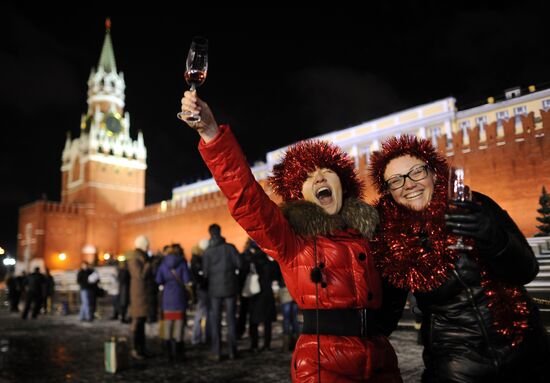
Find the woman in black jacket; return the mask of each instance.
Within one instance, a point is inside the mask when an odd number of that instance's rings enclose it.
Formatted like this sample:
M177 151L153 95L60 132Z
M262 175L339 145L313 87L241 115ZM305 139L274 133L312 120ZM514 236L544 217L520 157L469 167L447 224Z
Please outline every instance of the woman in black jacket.
M550 382L547 365L550 360L550 351L546 332L541 323L538 310L523 286L533 280L538 272L538 263L524 236L506 212L487 196L473 192L473 201L457 202L463 213L448 213L447 208L448 164L435 151L428 140L420 140L409 135L397 138L391 138L382 145L382 150L372 154L370 173L382 197L377 202L381 222L377 238L374 242L377 254L377 263L385 281L384 310L379 322L387 334L394 329L401 314L408 290L413 292L423 316L421 329L424 347L423 357L425 366L422 382ZM458 236L462 236L474 248L469 251L450 250L448 246L456 242Z
M251 341L251 351L258 351L258 342L259 338L258 329L259 325L263 323L264 335L264 342L260 350L270 350L271 346L272 330L272 322L276 321L276 311L275 300L272 288L272 282L279 279L279 269L277 263L266 255L257 245L253 240L249 240L245 252L250 263L250 268L253 266L259 277L260 292L249 297L248 308L250 316L250 325L249 329Z

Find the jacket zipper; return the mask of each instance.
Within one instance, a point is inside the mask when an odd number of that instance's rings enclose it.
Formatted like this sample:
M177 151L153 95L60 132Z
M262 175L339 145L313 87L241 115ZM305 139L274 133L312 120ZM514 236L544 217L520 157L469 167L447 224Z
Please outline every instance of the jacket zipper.
M459 281L467 291L468 298L474 310L479 326L487 344L489 350L491 354L493 365L498 372L499 367L499 363L497 355L495 350L490 342L488 334L487 329L481 315L479 308L476 303L474 299L473 293L471 289L462 279L456 269L453 269L453 272Z

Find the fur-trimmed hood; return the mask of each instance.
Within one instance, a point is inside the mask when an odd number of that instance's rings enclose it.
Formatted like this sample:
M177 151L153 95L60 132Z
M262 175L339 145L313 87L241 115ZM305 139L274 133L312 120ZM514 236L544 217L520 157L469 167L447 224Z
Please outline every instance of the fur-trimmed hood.
M309 201L302 200L285 203L280 207L283 213L296 233L305 237L312 237L318 235L329 235L335 231L350 228L357 230L365 237L370 239L379 223L378 211L370 205L359 199L353 198L348 198L344 200L342 208L338 214L330 215L325 212L323 208Z

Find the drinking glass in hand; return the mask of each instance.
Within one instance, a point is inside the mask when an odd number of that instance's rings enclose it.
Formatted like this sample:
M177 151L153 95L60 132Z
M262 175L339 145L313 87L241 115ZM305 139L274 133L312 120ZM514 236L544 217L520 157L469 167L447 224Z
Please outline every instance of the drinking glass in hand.
M472 199L470 188L464 183L464 168L458 167L451 167L449 172L448 187L448 209L451 214L458 214L465 213L455 205L453 205L453 201L468 201ZM456 243L447 247L448 249L461 250L472 250L472 246L465 244L461 235L459 236Z
M190 86L190 91L195 91L197 87L203 84L207 76L208 62L208 40L203 37L194 37L189 50L186 63L185 80ZM180 112L177 116L182 120L192 122L199 122L201 119L200 115L195 115L190 112Z

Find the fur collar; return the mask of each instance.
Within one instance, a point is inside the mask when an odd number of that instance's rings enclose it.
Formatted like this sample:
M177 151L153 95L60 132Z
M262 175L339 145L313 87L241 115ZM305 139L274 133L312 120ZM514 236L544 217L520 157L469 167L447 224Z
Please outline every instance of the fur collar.
M375 208L371 206L359 199L353 198L347 198L344 202L341 210L338 214L330 215L325 212L321 207L311 202L303 200L289 202L282 205L281 210L296 233L305 237L311 237L319 235L329 235L335 231L350 228L358 230L364 237L371 238L373 233L379 222L378 214Z

